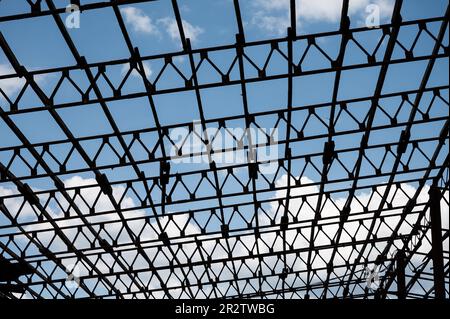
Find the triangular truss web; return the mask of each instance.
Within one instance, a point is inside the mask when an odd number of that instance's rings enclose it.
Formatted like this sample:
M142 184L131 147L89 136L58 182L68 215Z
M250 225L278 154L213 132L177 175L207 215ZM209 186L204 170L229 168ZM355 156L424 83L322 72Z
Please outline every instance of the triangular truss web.
M68 63L60 68L29 69L14 50L16 40L0 33L2 65L0 84L0 297L16 298L449 298L449 94L448 71L444 81L437 81L434 73L448 66L448 8L439 15L418 19L403 19L404 1L396 0L389 20L373 29L350 19L349 0L343 0L340 18L334 29L315 33L300 32L302 1L287 0L286 33L257 40L247 40L244 1L233 0L233 40L217 47L192 43L196 28L186 23L178 0L167 1L174 19L157 21L163 26L172 22L180 47L172 52L153 54L142 53L123 14L127 6L152 4L156 1L66 1L84 15L108 13L120 32L114 33L127 54L113 60L91 61L81 54L72 32L65 25L66 4L59 1L26 0L17 12L9 15L0 14L0 24L20 24L31 19L47 18L62 41ZM421 72L411 72L403 66L417 64ZM348 78L365 79L360 85Z

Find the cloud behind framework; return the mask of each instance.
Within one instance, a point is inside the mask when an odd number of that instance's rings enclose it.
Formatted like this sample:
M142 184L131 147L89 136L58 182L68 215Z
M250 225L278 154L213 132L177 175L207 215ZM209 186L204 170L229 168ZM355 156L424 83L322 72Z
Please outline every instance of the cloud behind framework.
M290 0L255 0L252 4L254 13L249 23L253 26L264 30L272 34L282 35L286 34L286 30L290 23L290 19L289 15L290 9ZM296 18L300 28L304 23L317 22L336 22L341 19L342 1L330 0L296 0ZM369 4L374 4L379 7L381 20L387 19L391 16L393 8L393 0L350 0L349 5L349 16L355 16L359 19L365 20L364 17L367 14L366 9Z
M172 40L179 40L180 36L177 24L175 19L169 17L166 17L158 20L158 22L164 26L166 31ZM183 29L185 34L185 37L190 39L192 42L196 42L199 40L199 36L205 31L201 27L195 26L191 24L185 20L182 20Z
M13 78L0 79L0 87L7 96L10 97L21 90L24 86L26 82L24 78L16 77L11 77ZM15 70L8 64L4 64L0 63L0 75L6 75L15 74ZM48 74L40 74L35 76L35 81L39 84L43 84L50 75ZM0 101L3 96L0 93Z
M159 31L156 25L152 23L152 19L148 16L140 9L135 7L129 6L121 9L120 11L124 14L126 23L130 24L135 32L149 34L154 35L158 35Z
M153 72L148 62L144 61L142 63L144 69L145 75L148 79L152 76ZM125 63L127 64L123 64L121 68L121 74L124 75L130 70L130 63ZM136 69L133 69L130 74L132 77L136 77L137 78L142 79L142 77L141 72Z
M120 9L125 18L125 22L130 25L136 33L139 33L161 37L162 32L165 32L171 40L179 42L180 36L178 28L175 18L167 17L158 19L155 24L152 19L141 9L131 6L127 6L127 7ZM185 36L193 42L199 41L199 36L204 33L204 29L198 26L194 25L183 19L182 23Z
M76 176L64 181L65 188L72 188L68 192L83 214L89 215L89 207L95 207L96 213L114 210L112 204L96 185L95 179ZM159 229L155 221L145 226L144 218L149 214L145 210L132 208L137 206L134 199L124 194L125 186L113 186L113 195L120 204L122 209L131 209L126 212L126 219L137 218L126 222L133 233L140 236L140 241L158 240ZM315 216L313 208L317 203L317 195L307 196L318 192L318 186L314 185L312 180L306 177L301 177L301 187L291 188L289 210L294 214L298 212L299 222L306 222ZM117 212L100 215L91 222L108 222L99 234L110 241L109 237L117 238L117 244L130 244L132 240L123 232L121 220ZM198 225L188 220L187 213L172 217L159 217L160 222L170 238L180 237L180 228L185 227L185 235L194 235L202 233ZM379 186L376 191L358 194L351 204L351 214L362 213L364 207L374 210L378 208L385 186ZM402 208L415 193L417 188L404 182L401 186L404 193L391 190L387 199L392 205L391 213L399 213ZM258 217L262 226L269 226L272 218L279 224L281 216L279 209L279 199L285 198L287 190L277 190L267 215L259 213ZM261 241L258 242L260 253L267 253L271 245L275 253L283 250L283 239L274 232L261 233ZM248 248L256 249L255 237L250 235L240 237L241 243L236 243L236 238L229 238L229 242L233 250L231 254L235 257L248 255ZM297 229L286 230L286 241L295 249L309 248L309 228L302 236L298 236ZM351 240L348 234L352 235L357 240L365 240L368 231L361 230L360 224L356 221L347 223L340 242L347 242ZM340 197L334 199L335 206L329 201L325 202L322 218L338 217L347 198ZM332 239L338 229L337 225L322 226L323 233L318 232L312 247L327 246L330 242L325 233ZM205 239L202 249L214 258L223 258L227 256L223 249L217 249L215 237ZM201 260L195 242L183 245L183 253L177 253L177 257L182 263L187 262L186 255L196 260ZM348 258L355 258L350 245L338 249L338 254L335 258L335 265L343 265ZM114 261L110 254L102 254L104 261L97 264L100 271L107 274ZM221 264L213 263L209 271L222 279L232 279L232 274L223 274ZM10 212L20 211L21 199L17 198L5 199L5 204ZM410 233L410 224L414 224L417 218L416 214L409 214L398 233ZM61 209L49 209L49 214L54 218L62 217L62 210L68 209L68 203L59 195L58 199L62 204ZM251 271L258 268L258 260L249 258L240 271L251 275ZM63 260L66 266L77 263L80 277L86 275L90 271L74 258ZM443 199L441 203L443 228L449 228L448 207ZM80 249L89 248L92 236L87 238L79 237L75 242L75 248ZM43 243L48 244L54 235L53 231L37 233L37 238ZM294 261L289 258L292 272L306 270L305 262ZM425 204L428 200L428 186L424 186L418 197L417 204ZM392 230L385 226L379 228L376 234L379 238L392 236ZM59 240L55 240L51 247L52 252L66 251L66 246ZM154 263L156 267L168 264L170 259L159 253ZM283 265L276 262L276 258L265 260L278 273L282 271ZM28 231L37 231L50 228L48 223L27 226ZM62 230L67 237L73 241L77 233L77 227ZM141 257L133 265L133 270L146 269L147 264ZM0 186L0 196L9 196L18 192ZM287 176L283 175L276 182L276 186L281 188L287 186ZM386 217L386 224L394 228L398 221L398 217ZM321 257L328 261L332 253L330 249L321 250ZM129 261L137 257L137 251L131 251L124 254ZM77 196L73 187L95 185L88 188L83 188L79 194L84 198ZM32 208L28 205L21 214L33 216ZM168 288L180 285L177 280L170 278ZM344 276L345 266L335 271L336 276ZM58 222L60 227L71 226L69 221ZM145 249L152 259L157 250ZM431 248L425 240L420 249L426 250ZM142 279L150 280L150 274L139 273ZM150 288L159 288L158 282L150 282ZM172 290L174 296L181 295L181 289ZM292 284L295 277L288 277L287 283ZM19 238L25 245L27 241L22 234ZM420 260L416 257L412 262L419 266ZM314 267L318 267L321 261L316 259ZM275 277L268 282L276 286ZM70 215L75 217L75 211L70 208ZM124 279L126 284L131 285L131 279ZM204 269L198 268L198 275L202 274ZM225 246L225 239L221 238L220 243ZM165 279L163 271L163 280L169 279L170 273ZM369 213L366 217L373 217L373 213ZM196 280L192 273L190 280ZM125 287L119 291L127 292ZM301 275L302 280L306 279L305 275ZM444 194L448 200L449 193ZM132 290L138 289L132 285Z

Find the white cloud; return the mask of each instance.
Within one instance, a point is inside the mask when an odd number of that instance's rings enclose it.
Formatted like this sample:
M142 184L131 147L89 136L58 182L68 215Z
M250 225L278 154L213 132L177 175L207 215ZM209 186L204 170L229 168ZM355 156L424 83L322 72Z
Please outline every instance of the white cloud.
M279 35L286 34L286 30L290 23L290 0L255 0L252 4L254 8L254 14L251 20L251 24L270 33ZM342 1L330 0L296 0L296 13L297 23L301 25L307 22L337 22L341 19ZM380 9L380 16L381 20L391 17L394 2L393 0L350 0L349 5L349 16L355 16L359 21L367 16L366 7L370 4L376 4Z
M150 78L153 73L153 72L150 66L147 62L144 61L142 62L146 77L149 78ZM122 64L121 73L122 75L126 74L129 70L130 68L130 64L128 63L123 65ZM142 78L141 74L135 69L134 68L130 75L134 77L141 78Z
M22 199L17 197L12 197L20 193L16 189L0 186L0 198L3 198L3 202L9 213L12 217L17 218L17 222L23 222L32 220L36 220L39 211L28 203ZM52 217L57 217L60 212L55 212L50 206L47 210ZM42 202L46 201L48 199L48 195L39 195L38 196ZM41 190L34 188L35 193ZM60 217L63 215L58 216Z
M175 56L174 58L173 56L173 61L178 64L181 64L185 62L186 61L186 57L184 56Z
M358 221L352 222L352 215L363 213L364 206L371 210L377 210L381 202L381 195L386 191L386 186L378 186L375 192L362 193L355 196L351 205L350 217L341 236L340 242L348 243L352 241L347 233L354 237L356 241L365 240L368 234L367 230L361 228ZM320 191L318 186L312 184L315 182L306 177L301 177L301 188L292 188L290 193L291 199L289 203L289 209L293 214L300 212L298 216L299 222L311 220L314 216L318 195L306 196L306 202L303 195L316 194ZM404 192L396 191L396 187L391 187L387 200L393 205L388 214L401 214L402 208L415 193L417 189L410 184L402 183L401 188ZM321 218L327 218L338 217L346 202L346 197L334 198L335 206L330 201L322 202L323 208ZM338 229L338 224L322 226L322 234L316 232L319 236L314 240L313 247L329 245L330 241L325 235L333 238ZM297 232L287 230L286 235L286 241L293 244L294 249L307 248L310 244L305 238L297 237ZM354 258L351 245L337 249L344 258L335 256L334 265L343 265L347 259ZM417 220L417 214L413 213L407 215L399 230L399 234L408 234L412 231L408 223L414 225ZM449 226L449 207L443 199L441 203L442 227L447 230ZM429 199L428 192L430 187L426 184L422 189L416 201L418 205L427 203ZM393 231L383 224L380 228L375 227L377 238L390 237ZM275 217L276 222L279 223L283 212L278 210L278 200L271 204L270 217ZM384 222L393 229L399 221L399 217L385 217ZM275 182L277 187L287 187L287 176L284 175ZM426 253L432 248L426 239L418 251ZM320 252L321 257L328 261L331 256L331 249L325 249ZM422 261L422 256L414 255L411 262L417 267ZM269 217L260 214L261 225L269 225L270 221ZM274 198L286 198L286 190L278 190ZM344 274L346 267L340 267L335 273L339 276ZM268 242L272 243L276 239L274 234L267 234ZM305 270L305 264L294 265L294 270ZM282 250L282 241L277 241L274 250ZM323 263L318 257L313 264L313 268L319 267L319 263ZM396 247L392 245L388 254L395 254ZM376 251L372 249L370 259L375 259ZM371 220L367 220L363 223L367 229L370 225ZM381 251L386 243L380 243L376 245ZM367 213L365 217L373 217L375 213ZM305 233L308 240L310 232L308 228ZM449 195L448 191L444 195L448 202ZM448 249L448 240L444 245L444 249ZM291 185L295 185L295 181L291 178ZM414 209L413 212L420 211Z
M166 17L158 20L158 22L164 26L166 31L172 40L178 41L180 38L178 27L175 19L169 17ZM183 28L186 38L188 38L193 42L197 42L199 37L205 31L201 27L195 26L191 24L185 20L182 20Z
M289 18L285 16L268 15L263 12L257 12L252 18L251 23L256 26L262 29L271 34L275 34L280 35L286 34L286 31L290 24Z
M154 24L151 18L145 14L145 12L138 8L130 6L120 10L124 14L126 23L131 24L134 31L154 35L162 35L157 25L158 23L162 26L171 39L178 41L180 38L178 27L175 19L170 17L165 17L157 20L157 24L156 24ZM186 38L190 38L191 42L196 42L201 34L204 33L204 29L198 26L193 25L186 20L182 20L183 28Z
M7 96L9 96L20 90L24 86L25 82L24 78L15 77L15 78L0 79L0 87L4 92ZM10 65L6 64L0 64L0 75L15 74L14 70Z
M122 223L117 213L99 215L93 219L88 206L95 206L95 212L114 210L108 198L103 194L94 179L75 176L64 181L65 187L78 187L84 185L95 185L81 190L82 199L78 195L74 201L83 214L90 216L92 222L107 222L105 229L114 239L121 233ZM314 210L318 197L318 186L313 184L312 180L306 177L301 177L301 187L291 187L289 208L292 213L300 212L298 216L300 222L309 220L314 217ZM147 226L142 218L148 214L145 210L137 209L124 212L126 218L140 218L133 221L126 221L134 235L139 234L145 224L146 226L140 237L141 242L158 239L159 229L154 220ZM189 220L187 214L173 215L172 219L161 217L160 222L170 238L180 236L180 228L185 230L186 235L200 234L200 229L195 223ZM378 186L375 192L359 193L352 202L350 216L362 212L365 206L372 210L378 209L381 199L381 195L386 190L386 186ZM401 188L406 194L400 192L394 193L395 187L389 192L388 201L392 203L391 213L399 213L410 197L416 193L416 187L402 182ZM282 213L279 209L279 199L285 199L286 190L277 190L268 211L269 217L260 212L258 216L261 226L270 225L270 218L274 218L279 224ZM286 230L286 241L296 249L306 249L310 246L308 240L298 235L297 230ZM216 245L216 240L205 236L202 248L215 259L226 257L226 252ZM338 217L347 197L338 197L333 199L337 207L326 201L322 217ZM323 233L318 234L313 246L318 247L331 244L325 233L332 239L338 228L337 224L322 227ZM133 198L124 194L125 186L113 185L113 195L118 201L122 196L121 208L132 208L137 206ZM185 254L195 261L199 261L200 257L195 243L183 244L183 250L176 253L181 263L187 262ZM351 216L344 229L357 240L365 240L368 231L360 227L358 221L351 222ZM274 232L260 234L262 238L276 253L283 250L283 240ZM343 257L335 256L335 265L343 265L347 259L352 259L356 257L350 245L337 249ZM233 256L247 256L248 252L243 245L236 244L236 238L230 237L229 242ZM108 266L114 264L112 257L105 253L102 257L105 262L96 264L101 272L108 272ZM449 224L448 205L442 200L441 205L443 219L441 225L448 230ZM250 258L245 261L251 270L241 268L240 276L258 268L258 259ZM248 247L253 247L254 254L256 252L254 235L241 235L240 240ZM265 262L277 272L281 272L284 266L274 258L265 258ZM424 204L428 202L428 186L424 186L418 197L417 204ZM5 200L5 205L11 210L18 210L22 202L18 199ZM293 271L301 271L306 269L305 263L298 261L292 263L292 256L288 256ZM181 284L167 273L159 272L164 281L168 279L169 288ZM53 236L53 231L38 233L38 239L47 244ZM80 237L76 242L76 248L88 248L92 236L88 239ZM208 271L219 276L224 264L213 263ZM392 231L382 226L377 233L378 238L391 236ZM169 260L159 253L154 266L166 265ZM50 228L48 223L26 227L29 231ZM393 228L398 222L398 217L385 217L385 222ZM0 186L0 196L9 196L17 192ZM77 228L73 227L63 231L71 240L77 233ZM144 269L147 263L142 258L134 264L133 269ZM66 249L59 240L50 247L56 252ZM287 186L287 176L283 175L276 182L277 187ZM321 250L320 255L327 261L331 255L331 249ZM404 222L399 230L400 234L410 233L410 227ZM156 248L144 248L152 260L157 253ZM414 224L418 215L413 213L406 217L407 223ZM119 236L118 244L126 244L131 242L126 236ZM419 251L426 252L432 248L425 240ZM340 243L351 243L350 237L343 232ZM259 248L262 253L268 252L268 247L259 241ZM48 212L54 217L61 217L61 210L56 210ZM315 258L313 268L323 266L320 258ZM90 271L79 264L80 277ZM58 194L63 210L68 207L68 203ZM334 272L339 276L347 270L344 266ZM73 226L71 221L58 222L60 226ZM274 286L278 281L278 277L274 276L268 282ZM309 229L303 228L303 235L308 239ZM66 266L76 261L67 258L64 262ZM412 263L419 265L421 261L415 256ZM128 260L133 260L136 252L131 251ZM288 276L287 283L292 285L294 277ZM153 282L149 286L157 289L159 283ZM181 294L181 290L171 291L174 296ZM149 273L140 273L139 278L146 278ZM67 191L71 197L75 196L75 190ZM125 284L131 284L131 279L124 278ZM367 228L371 221L367 219L364 224ZM220 278L225 279L228 275L221 273ZM75 212L71 208L70 215L75 217ZM370 259L374 258L375 251L372 250ZM226 247L223 237L219 242ZM366 217L372 217L374 213L367 213ZM382 250L383 244L379 243L377 247ZM196 280L191 272L189 279ZM126 292L125 287L119 288L120 291ZM444 196L448 199L449 194L447 191ZM199 267L199 271L203 272L205 268ZM170 256L166 248L162 249ZM392 246L391 253L396 248ZM303 259L307 253L302 253ZM100 234L105 238L105 233Z
M16 77L12 77L14 78L0 79L0 87L4 92L7 96L11 98L11 96L21 90L24 86L26 82L24 78ZM34 77L35 82L41 85L45 85L47 80L55 75L47 72L42 74L35 74ZM6 75L15 74L15 70L8 64L0 64L0 75ZM36 68L30 68L31 71L36 70ZM4 96L0 95L0 99Z
M178 41L180 38L178 27L175 19L170 17L165 17L157 20L157 25L154 24L151 18L145 14L144 10L130 6L121 9L121 12L124 14L126 23L131 24L134 31L154 35L160 36L161 34L158 24L161 25L172 40ZM198 26L193 25L186 20L182 20L183 28L186 38L189 38L193 42L198 42L200 34L204 33L204 29Z
M131 24L134 30L134 31L149 34L155 35L159 34L157 27L153 24L151 18L144 13L141 9L135 7L129 6L130 7L121 8L120 10L125 16L125 22Z

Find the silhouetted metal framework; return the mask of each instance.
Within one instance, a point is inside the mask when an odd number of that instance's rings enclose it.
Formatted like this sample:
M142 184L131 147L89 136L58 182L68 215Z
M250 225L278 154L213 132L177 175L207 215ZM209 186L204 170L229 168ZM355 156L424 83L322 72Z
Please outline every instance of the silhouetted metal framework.
M9 222L0 224L0 296L11 298L223 298L449 298L449 228L443 222L448 211L449 86L432 86L429 82L436 59L449 58L448 35L449 10L436 17L406 21L401 18L402 1L396 0L391 21L377 29L378 44L372 49L358 37L375 29L363 27L351 28L347 1L343 1L339 30L312 34L297 34L296 2L291 0L290 24L285 36L258 41L246 41L239 0L234 0L237 28L236 41L227 45L193 49L184 29L177 0L171 2L183 47L180 51L143 57L131 39L120 10L123 6L147 1L105 1L86 4L73 1L83 12L108 9L113 10L129 54L118 60L90 63L80 54L62 20L66 3L57 8L52 0L27 0L30 11L10 16L0 16L0 24L51 15L76 63L64 67L28 71L17 58L4 36L0 33L0 45L15 74L0 75L0 80L22 77L25 85L15 100L1 87L0 93L8 103L0 107L0 116L22 145L0 148L0 185L18 190L0 197L0 211ZM170 134L175 129L193 130L193 123L160 124L155 97L184 91L195 92L201 128L214 127L223 132L237 123L246 128L263 127L263 119L272 119L276 128L286 131L274 141L268 134L266 143L254 143L250 135L233 136L239 147L215 147L214 138L204 135L202 141L210 164L189 164L185 170L174 171L168 148L176 145ZM57 110L99 104L112 130L110 134L76 137ZM204 88L240 86L244 110L241 115L206 119L201 92ZM126 100L145 97L154 120L143 130L121 131L107 105L113 101ZM251 111L248 106L247 85L286 78L287 102L275 111ZM293 101L294 80L323 73L333 74L334 80L330 102L311 105L296 105ZM15 115L47 112L67 138L32 144L13 120ZM342 72L379 67L374 95L344 100L338 96ZM416 89L384 93L383 86L390 67L421 60L427 66ZM269 176L262 172L255 151L274 143L280 150L276 175ZM245 161L224 166L213 162L213 154L236 153L238 149L246 151ZM77 101L62 103L54 102L64 80L80 94ZM143 91L123 94L122 89L134 68L143 82ZM169 68L174 70L184 84L162 89L157 82ZM110 68L127 63L129 67L118 87L107 78ZM50 74L60 79L50 94L44 92L35 77ZM335 58L321 48L322 38L339 36L339 49ZM302 67L309 49L327 61L311 71ZM154 81L149 81L143 63L147 61L162 61L163 65ZM229 68L224 70L214 62L214 55L226 51L235 55ZM63 179L77 174L90 177L91 184L68 186ZM363 62L345 61L350 43L366 58ZM416 52L415 47L420 35L426 35L432 45L427 53ZM35 93L41 104L21 106L21 99L27 89ZM286 63L285 72L275 73L270 71L271 57L275 55ZM401 31L405 27L415 30L415 39L410 47L404 44ZM252 59L251 50L268 53L262 66ZM200 83L198 74L203 64L208 64L211 77ZM313 170L320 179L304 186L305 170ZM429 124L439 127L439 134L429 134L417 128ZM189 66L188 71L177 68L176 57L183 57ZM47 188L29 187L36 179L55 186ZM90 85L83 89L74 73L82 74ZM177 148L179 158L195 158L200 153L188 154ZM376 286L366 284L373 274L380 276ZM326 129L309 131L308 126L318 122ZM108 201L109 210L97 209L98 201ZM434 33L429 26L438 22L441 28ZM282 175L287 175L286 184L275 183ZM352 137L350 145L335 142ZM397 193L408 199L401 202L395 201ZM75 288L68 287L67 277L77 284ZM93 204L85 198L88 194L97 198ZM132 204L125 202L126 195L133 198ZM415 184L413 193L404 188ZM231 189L225 185L231 180L235 183ZM419 201L425 191L428 200ZM118 197L114 190L119 188L123 191ZM314 212L305 218L305 210ZM82 269L78 276L73 268ZM326 214L332 208L337 214ZM22 173L14 173L19 165ZM55 205L61 213L54 214Z

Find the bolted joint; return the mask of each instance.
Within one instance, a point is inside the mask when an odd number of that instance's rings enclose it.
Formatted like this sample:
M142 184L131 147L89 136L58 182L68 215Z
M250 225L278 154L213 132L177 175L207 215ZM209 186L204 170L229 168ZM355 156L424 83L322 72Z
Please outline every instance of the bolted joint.
M19 192L23 195L26 201L33 205L37 205L40 203L39 200L39 199L28 184L24 183L24 184L18 186L18 188Z
M110 184L107 177L104 173L96 173L96 180L101 190L105 195L109 195L111 196L113 192Z
M170 163L168 162L160 162L160 177L161 185L167 185L169 181L170 169Z
M409 142L410 136L410 132L406 130L402 130L397 150L399 155L405 153L406 150Z
M159 234L159 240L161 240L165 245L169 245L170 243L169 237L168 236L166 232L161 232L163 233Z
M221 224L221 232L224 238L228 238L229 236L229 226L227 224L223 224L222 226Z
M249 173L249 177L253 179L257 179L258 177L258 163L249 163L248 167Z
M328 141L330 142L325 142L324 146L323 157L323 164L325 165L329 165L332 161L335 155L335 145L334 141Z
M281 217L280 225L280 229L282 230L286 230L288 226L289 222L289 219L287 215L285 215Z
M112 247L107 241L108 240L102 239L100 239L99 242L100 247L104 249L107 252L111 254L115 253L114 252L113 248Z

